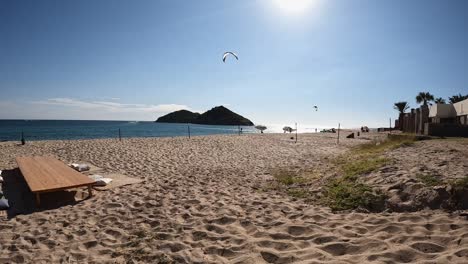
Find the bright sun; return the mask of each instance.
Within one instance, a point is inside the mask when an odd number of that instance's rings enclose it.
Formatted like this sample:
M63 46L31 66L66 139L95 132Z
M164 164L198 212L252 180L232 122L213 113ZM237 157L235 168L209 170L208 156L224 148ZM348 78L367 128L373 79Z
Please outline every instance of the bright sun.
M282 11L293 14L296 14L304 12L312 6L316 0L273 0L276 4Z

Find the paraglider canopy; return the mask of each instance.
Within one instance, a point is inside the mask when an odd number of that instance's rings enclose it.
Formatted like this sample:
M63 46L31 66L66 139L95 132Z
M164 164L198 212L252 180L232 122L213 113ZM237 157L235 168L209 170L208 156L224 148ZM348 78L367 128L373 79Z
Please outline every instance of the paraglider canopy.
M227 57L230 55L234 56L236 59L237 61L238 59L238 58L237 54L236 54L232 52L225 52L223 55L223 62L225 63Z

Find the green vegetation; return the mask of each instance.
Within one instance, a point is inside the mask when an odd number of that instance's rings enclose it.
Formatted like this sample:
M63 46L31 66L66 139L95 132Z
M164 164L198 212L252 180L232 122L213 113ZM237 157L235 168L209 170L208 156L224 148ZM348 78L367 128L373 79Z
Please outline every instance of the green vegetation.
M380 142L373 142L365 144L360 145L356 147L351 150L351 155L369 155L382 154L386 151L396 149L401 147L405 147L413 145L416 140L415 136L407 136L399 138L390 139Z
M443 184L442 180L438 177L433 175L427 174L417 174L416 177L419 180L427 186L431 187L432 186L437 186Z
M394 104L394 109L398 111L398 112L402 114L406 112L410 107L408 103L404 101L400 101L402 102L398 102Z
M372 211L381 211L384 207L386 196L381 192L364 183L360 182L360 176L370 173L390 163L392 161L382 155L387 151L402 147L411 146L417 139L413 136L406 136L398 138L378 142L372 142L351 148L347 153L333 160L332 161L336 169L335 173L341 176L330 179L323 188L322 195L320 201L335 211L362 208ZM322 174L317 171L303 173L299 174L295 172L284 170L280 170L273 173L272 174L277 181L273 184L269 185L268 189L284 190L288 195L298 198L314 198L313 193L309 191L310 183L318 179L322 178Z
M416 101L419 105L420 104L422 103L422 105L427 106L429 102L434 101L434 96L428 92L420 92L416 97Z
M333 210L340 210L355 209L360 207L368 209L372 211L377 211L383 208L385 197L381 192L373 190L369 185L359 182L359 176L370 173L390 163L392 161L383 156L384 152L398 148L412 145L415 141L415 137L404 137L380 142L373 142L360 145L351 149L347 154L342 156L335 160L335 164L337 165L338 173L343 176L329 180L324 189L324 195L323 202Z
M459 95L455 95L451 97L449 97L449 102L452 104L468 99L468 93L467 95L457 94Z
M345 177L349 178L353 178L357 176L369 173L373 171L386 165L390 161L386 158L380 157L369 157L364 159L355 159L347 160L340 166L343 172Z
M451 184L454 189L459 190L468 189L468 175L463 178L452 182Z
M289 171L279 171L273 174L274 178L280 183L287 186L292 185L296 183L302 183L304 179L300 177L298 177L293 173Z
M363 183L359 183L354 179L344 177L342 178L330 180L325 187L324 198L324 203L335 211L354 209L359 208L359 207L368 209L372 211L378 211L383 208L385 197L382 193L373 191L371 187Z
M301 198L303 199L307 198L311 196L310 192L303 188L290 188L292 189L288 189L287 192L290 196L297 198Z

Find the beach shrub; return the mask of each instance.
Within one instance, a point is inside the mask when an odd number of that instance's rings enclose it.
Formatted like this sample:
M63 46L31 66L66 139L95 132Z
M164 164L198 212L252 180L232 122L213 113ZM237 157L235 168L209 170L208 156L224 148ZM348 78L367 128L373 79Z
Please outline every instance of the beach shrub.
M380 154L388 150L396 149L402 147L406 147L411 146L416 142L416 137L412 136L408 136L406 137L387 139L383 141L372 141L372 142L359 145L351 149L352 154L362 155L375 154Z
M386 165L390 161L386 158L380 157L365 157L361 156L353 158L347 160L341 164L341 169L343 172L345 177L353 178L357 176L369 173L373 171Z
M289 195L296 198L300 198L304 199L310 197L311 193L304 188L292 188L287 190L288 195Z
M453 188L459 190L467 189L468 191L468 175L463 178L454 181L450 184L452 187Z
M375 191L368 185L361 183L349 178L340 178L338 179L331 179L325 186L323 194L324 196L323 200L325 204L335 211L347 210L351 209L364 208L370 211L380 211L383 209L385 201L385 197L380 191Z
M468 209L468 175L463 178L454 181L450 184L452 188L451 189L453 204L456 209L460 209L463 210Z
M418 174L417 173L416 178L427 186L431 187L433 186L437 186L443 184L443 181L438 177L434 175L428 174Z
M305 183L306 181L306 179L302 177L298 176L294 172L281 170L282 171L278 171L273 174L274 178L281 184L288 186L291 185Z
M375 190L370 186L364 183L360 182L360 176L370 173L390 163L390 159L383 156L385 151L392 150L397 148L410 146L417 140L413 137L402 137L404 138L389 139L382 141L375 141L368 143L359 145L350 149L346 154L341 156L333 161L337 167L337 173L339 176L328 181L324 187L323 192L323 200L325 204L335 211L364 208L370 211L380 211L384 209L386 196L379 190Z

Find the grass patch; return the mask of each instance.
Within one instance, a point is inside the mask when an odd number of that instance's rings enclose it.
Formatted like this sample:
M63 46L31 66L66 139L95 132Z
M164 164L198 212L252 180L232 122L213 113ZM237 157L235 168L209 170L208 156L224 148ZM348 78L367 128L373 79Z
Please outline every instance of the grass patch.
M454 189L462 190L463 189L468 189L468 176L464 176L466 177L453 181L451 184Z
M341 171L343 172L344 176L349 178L353 178L357 176L369 173L373 171L386 165L389 161L389 159L381 157L369 157L359 156L361 157L351 158L341 162Z
M307 189L309 188L308 184L320 177L320 174L312 171L299 173L293 171L283 170L279 170L272 173L273 177L274 177L276 181L264 186L260 191L264 191L273 190L282 191L286 193L292 197L305 199L311 197L311 192Z
M304 178L300 176L298 176L294 173L290 171L277 171L277 172L273 174L274 178L281 184L288 186L296 184L302 184L307 182L307 179Z
M361 207L374 211L378 211L382 210L386 196L378 192L373 191L371 187L365 184L348 179L342 178L340 179L334 179L329 181L325 188L324 199L325 204L335 211L354 209Z
M418 180L427 186L431 187L433 186L437 186L443 184L443 181L438 177L433 175L427 174L417 174L416 177Z
M346 177L353 178L357 176L369 173L388 164L390 161L388 158L382 157L385 151L413 145L416 139L407 137L400 139L390 139L380 142L373 142L359 145L353 148L346 154L336 159L335 163L338 167L340 172Z
M335 211L346 210L360 208L365 208L371 211L381 211L384 207L386 196L379 191L374 191L370 185L359 182L359 176L370 173L390 163L391 160L383 156L384 152L402 147L411 146L417 139L408 136L403 138L390 139L380 142L372 142L353 147L347 154L340 157L335 160L335 164L341 177L332 179L325 185L323 195L323 200L325 204Z
M388 139L384 141L375 141L357 146L350 151L354 154L360 155L379 154L383 153L384 151L396 149L402 147L406 147L411 146L415 143L416 139L414 138L406 138L402 139Z
M303 188L296 188L294 189L288 189L287 191L288 195L289 195L296 198L300 198L304 199L310 197L310 195L309 191L308 191Z
M357 146L352 148L344 155L332 160L336 170L328 171L324 174L329 174L334 173L342 176L328 181L323 188L321 201L335 211L363 208L373 211L382 211L384 207L386 197L382 192L374 190L372 187L364 183L359 182L359 176L370 173L390 163L391 160L383 156L385 151L410 146L416 141L416 138L410 137L391 139L380 142L373 142ZM296 172L281 170L272 174L276 180L276 184L269 187L276 186L277 190L282 190L292 197L301 198L309 198L313 197L313 193L309 191L310 183L323 177L321 173L316 172L304 173L299 177Z

